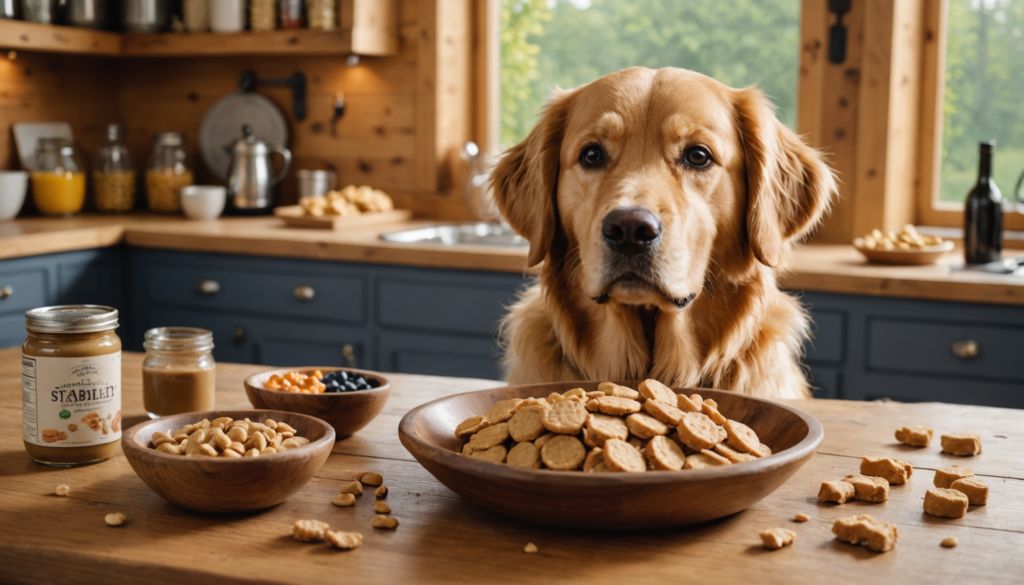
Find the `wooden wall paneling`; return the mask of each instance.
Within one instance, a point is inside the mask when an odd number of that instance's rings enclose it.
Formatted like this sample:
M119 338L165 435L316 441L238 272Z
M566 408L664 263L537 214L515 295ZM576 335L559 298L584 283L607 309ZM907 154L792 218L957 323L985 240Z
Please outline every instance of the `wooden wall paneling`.
M397 0L341 0L340 20L342 29L350 29L352 52L362 55L395 55L399 49L399 42L396 32L399 25L399 9Z
M827 30L829 15L826 4L817 0L803 0L801 4L801 20L798 95L797 111L798 115L798 130L811 145L822 145L822 118L825 66L828 61Z
M438 35L439 13L439 0L418 0L417 5L418 20L417 25L416 81L417 111L416 117L417 157L415 169L418 187L427 192L435 192L439 189L437 172L439 159L434 138L437 131L436 104Z
M473 125L472 137L483 152L492 155L499 155L500 145L500 67L493 66L500 63L500 0L481 0L473 3L473 91L472 95Z
M919 183L917 193L917 203L921 222L928 225L947 225L933 208L933 202L937 199L942 148L943 112L943 99L945 79L946 45L946 24L948 12L948 0L935 0L925 3L924 41L922 59L922 72L920 106L921 154L919 161Z
M118 55L121 50L121 34L74 27L56 26L6 19L0 19L0 47L16 49L47 51L57 53L72 53L113 56Z

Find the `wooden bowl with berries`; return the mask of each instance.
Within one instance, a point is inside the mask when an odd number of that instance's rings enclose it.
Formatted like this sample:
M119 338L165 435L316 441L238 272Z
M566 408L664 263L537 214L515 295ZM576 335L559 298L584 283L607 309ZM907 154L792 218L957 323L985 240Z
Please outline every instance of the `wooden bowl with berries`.
M299 367L269 370L248 377L244 382L247 397L254 408L300 413L320 418L332 426L338 439L350 436L367 425L381 412L391 393L390 382L379 373L351 368Z

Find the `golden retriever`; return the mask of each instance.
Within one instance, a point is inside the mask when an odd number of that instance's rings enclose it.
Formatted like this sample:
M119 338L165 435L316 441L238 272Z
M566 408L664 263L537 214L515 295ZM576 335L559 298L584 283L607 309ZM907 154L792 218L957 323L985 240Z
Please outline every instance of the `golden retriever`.
M788 262L791 244L816 227L837 191L836 177L820 155L776 119L772 105L757 88L733 89L696 72L672 68L654 70L638 67L614 73L571 91L557 91L527 138L503 155L491 179L497 205L510 225L530 242L528 265L543 264L538 284L523 292L502 323L507 381L514 384L577 380L640 380L651 377L675 387L712 387L772 398L807 397L809 387L799 363L810 320L798 301L778 288L774 271Z

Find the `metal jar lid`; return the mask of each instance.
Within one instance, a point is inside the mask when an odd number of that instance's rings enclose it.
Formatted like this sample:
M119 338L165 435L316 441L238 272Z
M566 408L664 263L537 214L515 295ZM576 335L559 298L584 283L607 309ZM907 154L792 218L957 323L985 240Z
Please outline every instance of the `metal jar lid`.
M97 305L64 305L38 308L26 312L26 329L31 332L48 333L66 333L70 334L98 332L116 329L118 325L118 311L112 307Z
M212 332L206 329L186 327L162 327L148 330L145 334L144 348L150 350L172 352L209 352L214 348Z

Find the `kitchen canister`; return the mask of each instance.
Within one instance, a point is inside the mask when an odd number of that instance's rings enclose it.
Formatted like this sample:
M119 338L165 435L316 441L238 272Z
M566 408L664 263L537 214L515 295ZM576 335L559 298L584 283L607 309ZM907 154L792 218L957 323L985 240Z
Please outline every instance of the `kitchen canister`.
M210 13L209 0L183 0L183 19L185 27L188 32L205 32L210 30Z
M210 27L213 32L224 33L240 32L245 30L246 22L246 2L243 0L216 0L209 3L209 13Z
M166 28L170 20L171 5L169 0L122 0L123 9L122 24L127 32L140 33L149 33L160 32Z

